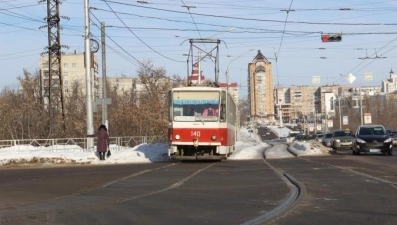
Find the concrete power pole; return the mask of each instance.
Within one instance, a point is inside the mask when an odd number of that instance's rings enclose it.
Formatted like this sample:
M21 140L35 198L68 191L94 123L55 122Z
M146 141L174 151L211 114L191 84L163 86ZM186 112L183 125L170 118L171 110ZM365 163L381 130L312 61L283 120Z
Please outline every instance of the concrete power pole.
M102 99L105 99L107 98L107 89L106 84L107 86L106 77L106 55L105 36L105 23L103 22L101 22L101 39L102 59ZM102 100L102 124L105 124L108 128L107 111L107 105L104 100Z
M89 0L84 0L85 22L85 53L84 51L85 57L85 63L86 85L86 119L87 131L87 135L91 135L94 134L93 121L93 100L92 96L91 77L91 65L90 32L89 6L88 1ZM93 140L93 138L88 138L87 143L87 149L89 150L93 150L94 145Z

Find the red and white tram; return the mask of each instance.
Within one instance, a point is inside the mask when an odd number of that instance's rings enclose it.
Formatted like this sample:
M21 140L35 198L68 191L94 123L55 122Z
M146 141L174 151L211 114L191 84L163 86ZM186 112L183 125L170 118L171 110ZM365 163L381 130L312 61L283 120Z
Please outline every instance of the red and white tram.
M168 97L169 113L168 140L169 147L168 154L172 159L187 160L219 160L226 159L233 151L235 147L236 137L236 106L232 98L226 90L218 87L200 86L189 86L185 87L174 88L169 91Z

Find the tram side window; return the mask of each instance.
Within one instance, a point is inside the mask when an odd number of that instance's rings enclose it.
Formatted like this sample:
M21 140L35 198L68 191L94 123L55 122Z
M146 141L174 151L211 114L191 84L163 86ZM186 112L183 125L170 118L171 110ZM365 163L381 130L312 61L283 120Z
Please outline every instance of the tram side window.
M226 109L227 111L226 104L226 92L222 91L221 93L221 97L220 114L220 122L226 122Z

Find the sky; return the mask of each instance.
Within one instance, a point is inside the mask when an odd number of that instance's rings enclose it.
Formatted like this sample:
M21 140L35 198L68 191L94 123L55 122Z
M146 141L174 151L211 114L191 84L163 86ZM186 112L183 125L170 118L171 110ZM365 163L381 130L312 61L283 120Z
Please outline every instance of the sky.
M90 152L74 145L39 147L28 145L23 145L1 148L0 155L0 166L13 167L38 166L71 165L90 165L136 163L152 163L169 161L167 144L142 144L133 148L125 147L117 151L113 150L118 146L110 145L111 156L102 161L95 152ZM270 146L260 141L258 136L250 135L247 129L242 128L239 135L240 139L236 144L236 149L227 160L245 160L262 159L264 148ZM311 146L310 142L294 142L292 150L296 155L325 155L328 153L320 149ZM294 157L292 154L285 150L277 148L272 148L265 152L266 159L272 159ZM287 129L280 129L276 127L271 128L281 136L286 136ZM55 151L51 149L58 149Z
M229 70L229 81L239 83L240 98L247 96L247 69L259 50L272 64L274 85L287 87L293 85L350 85L345 78L350 72L358 78L352 86L380 86L382 79L388 78L391 68L397 71L397 23L394 18L397 7L397 0L343 0L329 1L307 0L205 0L199 1L175 0L120 1L114 0L91 0L90 27L91 37L96 40L100 40L100 23L104 22L106 29L106 69L108 76L115 77L119 76L136 77L137 71L144 62L151 61L155 67L164 68L169 76L178 75L186 78L187 68L186 62L190 47L188 39L208 38L219 39L219 82L226 82L226 70ZM45 19L47 15L47 2L24 0L0 0L0 80L0 89L7 87L16 88L18 84L17 78L25 69L34 74L38 67L39 59L48 44L48 37ZM84 22L85 18L84 1L78 0L63 0L60 6L61 44L68 47L61 50L66 53L84 52ZM201 61L204 76L214 81L213 57L206 57ZM342 33L342 42L323 43L320 36L327 33ZM198 45L204 53L212 50L214 46L209 44ZM320 76L320 84L312 84L312 76ZM364 73L372 73L372 80L364 80ZM101 63L101 49L96 55Z

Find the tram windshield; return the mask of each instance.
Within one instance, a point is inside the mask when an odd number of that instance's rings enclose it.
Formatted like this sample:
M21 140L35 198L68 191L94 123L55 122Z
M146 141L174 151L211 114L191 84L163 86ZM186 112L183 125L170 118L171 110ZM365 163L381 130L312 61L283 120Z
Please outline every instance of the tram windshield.
M174 121L218 121L220 113L219 111L220 109L219 104L220 106L220 92L205 92L199 91L195 92L189 91L174 91L172 97L172 103L173 107L171 108Z

